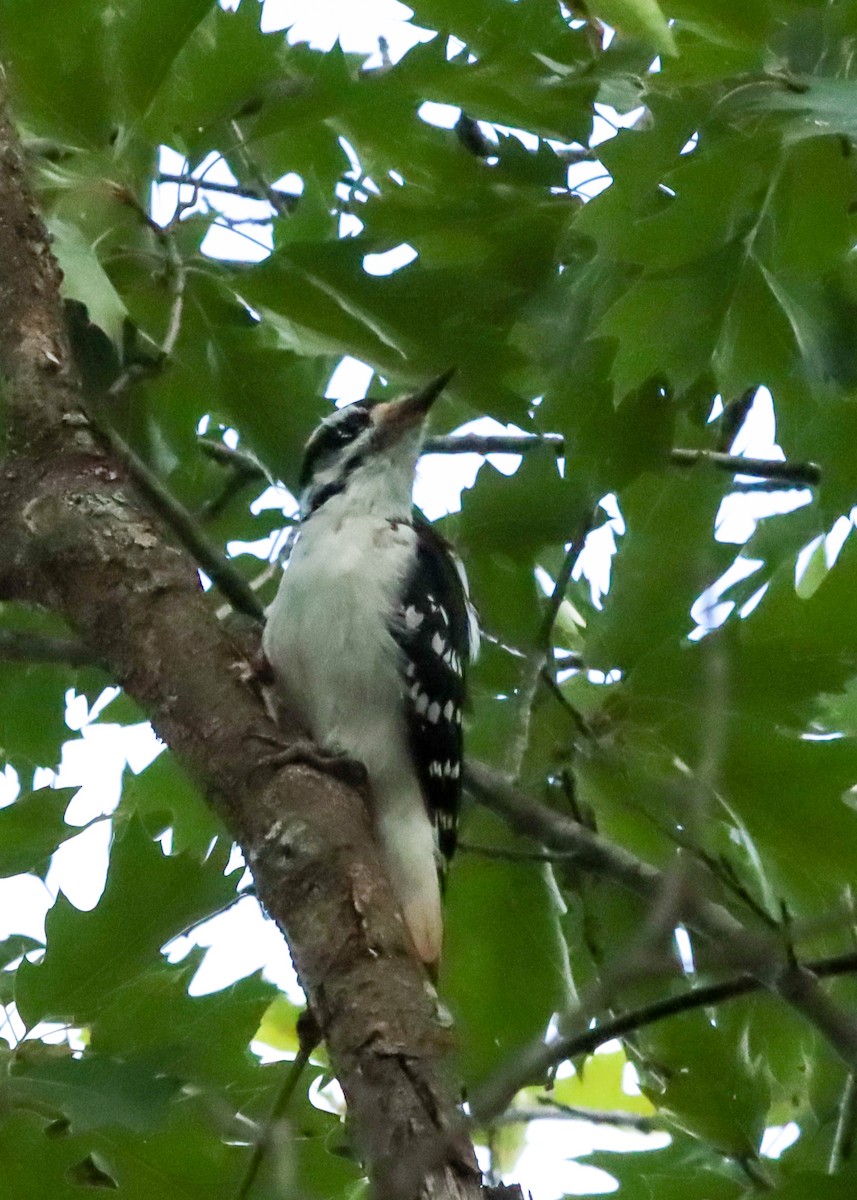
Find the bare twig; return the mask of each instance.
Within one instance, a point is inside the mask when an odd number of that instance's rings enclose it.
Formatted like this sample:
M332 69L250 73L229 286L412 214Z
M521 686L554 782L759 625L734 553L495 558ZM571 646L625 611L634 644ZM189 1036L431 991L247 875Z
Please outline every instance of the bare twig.
M151 231L163 250L165 262L166 276L172 297L166 332L160 348L164 360L172 355L180 332L186 282L186 267L175 243L174 230L180 219L183 207L179 204L170 222L164 226L155 221L131 190L118 185L115 190L120 201L135 212L140 221ZM125 389L117 386L118 381L109 389L113 395L118 394Z
M0 659L10 661L61 663L74 666L98 665L90 649L81 641L75 638L45 635L14 628L0 629Z
M289 212L293 211L299 202L301 197L271 187L266 189L240 184L230 184L194 178L190 175L175 174L167 172L158 172L157 183L173 183L182 186L192 186L196 192L205 191L231 195L251 200L269 202L277 211L282 208ZM276 200L275 204L271 198L272 193Z
M285 194L277 191L267 180L262 170L251 154L242 130L238 121L233 119L230 123L231 128L236 141L236 148L244 162L247 171L255 180L258 187L279 216L288 216L294 207L294 203L288 202L294 198L286 199Z
M829 1174L836 1174L853 1155L855 1132L857 1128L857 1082L854 1074L850 1073L846 1079L840 1102L835 1133L829 1160Z
M271 1145L273 1135L277 1126L284 1118L301 1077L309 1061L313 1047L301 1046L295 1058L290 1064L282 1084L266 1120L255 1142L250 1159L235 1196L235 1200L246 1200L252 1189L265 1156Z
M547 433L539 435L495 434L483 435L477 434L443 435L428 437L423 446L423 453L454 454L458 453L497 454L524 454L546 446L552 449L558 454L562 454L564 450L564 439L561 434Z
M821 468L813 462L792 462L751 458L705 450L677 448L670 452L671 461L676 466L685 468L707 464L734 474L753 477L780 485L811 486L821 481ZM496 454L526 454L546 445L558 454L564 453L564 439L561 434L548 433L540 435L472 434L434 436L426 439L422 450L422 454L446 454L475 453L483 455ZM241 450L231 451L226 447L223 453L224 458L229 454L242 455ZM259 468L260 478L264 474Z
M657 1117L624 1111L591 1109L561 1104L547 1097L537 1097L538 1107L525 1109L512 1107L494 1119L494 1125L511 1125L551 1119L585 1121L596 1124L635 1129L642 1132L650 1132L663 1127L663 1121Z
M117 458L123 463L131 477L151 504L167 522L196 561L236 610L258 621L264 620L264 609L250 586L222 553L202 532L194 518L169 491L162 482L111 427L99 428L99 432Z
M762 984L802 1015L828 1042L850 1069L857 1070L857 1022L826 995L811 970L799 964L779 939L768 934L748 931L726 908L690 890L681 897L681 919L717 948L721 961L741 962ZM465 772L465 783L474 798L502 816L519 832L532 838L551 851L576 849L578 867L611 879L648 900L655 902L663 889L663 873L618 846L613 846L565 816L531 800L498 772L482 764L469 763ZM517 1091L518 1070L514 1071L515 1087L507 1080L501 1091L505 1101L491 1111L501 1111L507 1097Z
M757 477L761 479L774 480L797 486L811 486L820 483L822 473L819 465L812 462L795 462L769 460L737 456L714 451L683 449L671 450L671 459L674 465L686 467L707 463L735 474Z
M813 462L794 462L752 458L701 449L676 448L670 451L670 458L674 466L685 467L707 464L732 473L799 486L810 486L820 483L822 469ZM525 454L547 445L558 454L564 453L564 438L561 434L548 433L538 435L474 434L441 436L427 439L423 453L476 453L485 455L494 453Z
M206 437L200 437L199 446L203 453L220 464L231 468L244 479L248 481L254 479L271 481L261 464L255 456L248 452L239 448L233 448L222 442L216 441Z
M546 1075L560 1063L593 1053L600 1046L677 1015L701 1008L708 1008L762 990L764 984L754 976L744 974L719 983L691 988L686 992L601 1020L592 1028L534 1046L516 1076L522 1086L534 1078ZM857 953L850 952L842 955L809 961L805 968L818 978L830 978L857 973ZM512 1080L502 1092L487 1089L473 1099L471 1106L478 1120L483 1105L492 1121L518 1089Z

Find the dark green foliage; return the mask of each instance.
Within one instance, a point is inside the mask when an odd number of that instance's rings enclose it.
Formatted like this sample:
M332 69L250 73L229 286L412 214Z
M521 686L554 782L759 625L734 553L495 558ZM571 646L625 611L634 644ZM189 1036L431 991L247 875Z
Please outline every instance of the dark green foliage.
M302 441L329 404L321 397L344 354L372 365L378 397L458 368L432 432L446 432L480 414L565 438L565 456L538 449L511 478L485 464L445 529L461 547L490 642L472 673L469 752L519 775L529 791L665 870L683 847L691 882L754 930L772 930L802 958L850 950L857 839L857 555L853 535L830 571L821 548L796 589L797 553L857 504L857 89L854 6L846 0L600 0L572 23L553 0L415 0L415 23L440 33L377 71L337 46L324 54L259 31L259 0L225 11L212 0L44 0L0 0L0 48L36 189L52 231L91 401L224 549L279 528L279 512L248 513L266 483L211 460L198 445L232 427L269 476L295 488ZM0 1190L17 1200L74 1200L98 1189L131 1200L233 1200L249 1164L252 1127L273 1109L287 1064L262 1067L248 1048L261 1023L273 1045L288 1048L293 1011L256 975L203 998L187 994L201 954L170 965L162 946L234 900L239 873L224 874L229 846L194 785L168 753L123 783L105 892L91 913L60 896L47 917L47 946L14 935L2 944L1 994L28 1026L58 1020L83 1029L82 1052L35 1038L3 1052L0 1116ZM769 1181L779 1198L853 1196L853 1166L833 1145L846 1074L828 1045L781 1002L756 994L634 1032L625 1045L646 1097L629 1097L581 1061L572 1103L653 1113L674 1138L667 1148L588 1157L618 1180L621 1200L738 1200ZM686 991L690 983L668 941L632 971L651 914L643 902L561 860L549 870L493 816L466 811L462 851L451 872L442 992L457 1022L458 1068L468 1089L483 1085L563 1012L569 1027ZM717 395L727 404L764 385L773 395L778 442L788 460L818 462L822 478L806 508L762 520L743 552L761 566L719 597L735 606L717 630L694 640L691 607L737 558L737 546L714 538L715 520L733 477L708 465L676 469L672 448L729 449L728 417L707 423ZM8 659L0 668L0 753L21 775L22 794L0 813L0 874L45 873L51 854L78 830L63 819L71 792L30 788L34 767L59 765L67 690L93 697L109 682L95 667ZM305 184L270 220L273 252L257 265L202 254L222 193L159 233L147 217L162 144L199 166L213 150L223 155L241 192L257 198L289 171ZM343 1155L343 1126L306 1097L317 1067L300 1084L251 1200L326 1200L355 1195L360 1168ZM538 567L555 579L565 550L612 493L624 520L609 591L596 607L585 580L572 582L548 638L551 652L581 654L584 669L539 683L546 630ZM496 147L419 120L424 100L461 106L468 121L498 122L539 136L533 150L501 130ZM0 633L68 637L43 614L8 605L0 609ZM597 105L644 109L632 127L588 151ZM568 164L591 161L612 185L586 204L565 186ZM758 1157L763 1129L793 1120L802 1135L777 1163ZM367 274L363 260L407 242L419 257L392 275ZM701 976L736 972L729 952L693 943ZM121 696L101 719L129 725L146 718ZM511 1179L523 1139L493 1145ZM853 984L828 985L846 1011L857 1011ZM235 565L252 579L265 565L247 553ZM128 367L134 377L110 399L103 392ZM766 593L746 620L738 613L764 584ZM618 31L603 50L598 18ZM342 215L363 226L340 238ZM154 840L172 829L169 855Z

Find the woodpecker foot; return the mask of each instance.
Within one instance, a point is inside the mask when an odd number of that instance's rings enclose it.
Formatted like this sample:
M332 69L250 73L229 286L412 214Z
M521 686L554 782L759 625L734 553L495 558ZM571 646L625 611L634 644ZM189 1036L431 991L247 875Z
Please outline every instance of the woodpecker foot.
M343 753L325 749L308 740L300 739L286 744L272 736L257 734L256 737L275 746L275 752L265 757L260 765L275 768L280 768L291 764L300 763L310 766L325 774L333 775L348 785L360 790L366 787L368 780L366 769L363 764Z

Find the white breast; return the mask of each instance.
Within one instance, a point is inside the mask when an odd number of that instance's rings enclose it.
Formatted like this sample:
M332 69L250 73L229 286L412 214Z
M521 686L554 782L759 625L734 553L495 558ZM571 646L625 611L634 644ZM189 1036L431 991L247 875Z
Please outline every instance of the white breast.
M287 701L296 708L316 742L327 748L362 755L374 744L377 732L383 745L403 722L400 695L400 650L389 632L388 621L394 610L413 557L416 535L409 525L393 524L374 515L343 516L334 500L305 524L270 610L263 645Z
M354 515L351 508L334 497L305 524L269 612L262 643L286 702L302 720L314 741L329 750L347 753L364 764L368 772L376 830L393 887L418 952L427 963L439 959L442 932L434 834L410 755L402 695L401 651L389 631L388 620L395 611L416 551L416 535L411 526L366 513Z

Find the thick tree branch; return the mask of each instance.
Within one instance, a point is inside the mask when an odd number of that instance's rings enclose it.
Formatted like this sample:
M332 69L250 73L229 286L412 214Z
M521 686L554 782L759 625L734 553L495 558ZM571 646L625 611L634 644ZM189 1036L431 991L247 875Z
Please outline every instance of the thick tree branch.
M273 725L247 677L246 664L215 619L190 560L130 486L122 466L96 441L79 413L79 394L59 301L59 277L39 215L25 183L20 145L0 111L0 368L9 423L8 456L0 467L0 594L47 607L62 615L129 694L150 714L155 729L194 775L251 864L259 897L285 934L347 1099L354 1136L381 1198L396 1200L424 1197L469 1200L481 1195L475 1159L444 1074L445 1037L435 1022L421 967L410 952L403 925L379 861L361 796L341 782L297 762L278 771L260 753L266 739L296 736Z
M680 918L714 947L721 962L739 963L763 985L803 1016L827 1041L852 1072L857 1068L857 1019L844 1011L824 992L812 970L798 963L784 940L746 929L724 906L711 901L692 889L686 889L680 900ZM664 874L618 846L613 845L567 817L530 799L498 772L482 764L470 762L465 771L465 783L473 797L503 817L517 831L535 840L548 851L575 851L576 863L583 869L611 879L640 896L656 903L663 889ZM532 1078L533 1066L526 1055L511 1065L507 1077L496 1079L489 1094L472 1100L475 1114L500 1111L524 1080ZM537 1058L543 1049L541 1044L529 1053Z

